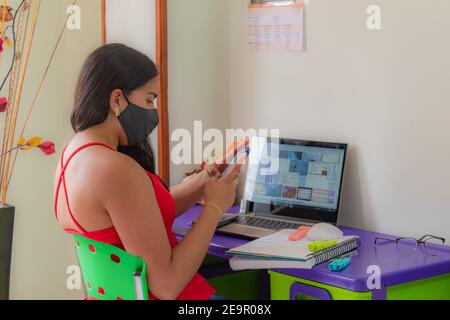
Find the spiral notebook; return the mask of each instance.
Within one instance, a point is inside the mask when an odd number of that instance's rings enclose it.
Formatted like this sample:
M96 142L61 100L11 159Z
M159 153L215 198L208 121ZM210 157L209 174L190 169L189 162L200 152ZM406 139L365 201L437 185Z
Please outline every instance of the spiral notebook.
M288 237L295 230L285 229L269 236L258 239L236 248L231 249L226 252L227 255L234 256L231 260L230 264L232 268L241 269L284 268L302 268L309 269L318 264L322 263L350 252L358 248L360 243L358 236L347 236L337 239L337 245L315 253L310 252L307 246L313 242L305 239L298 241L289 241Z

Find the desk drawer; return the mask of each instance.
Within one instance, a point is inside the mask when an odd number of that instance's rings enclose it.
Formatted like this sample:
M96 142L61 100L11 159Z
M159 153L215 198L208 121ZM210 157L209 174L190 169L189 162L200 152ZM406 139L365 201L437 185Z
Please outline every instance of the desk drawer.
M298 278L272 271L269 271L270 279L271 300L290 300L291 298L295 300L344 300L372 300L372 292L367 292L359 293L335 287L320 283Z
M443 275L406 283L394 286L387 289L387 300L450 300L450 273Z
M312 300L316 299L325 300L373 300L372 292L356 292L300 278L295 277L272 271L269 271L271 300ZM397 285L386 288L386 300L450 300L450 273L443 275Z

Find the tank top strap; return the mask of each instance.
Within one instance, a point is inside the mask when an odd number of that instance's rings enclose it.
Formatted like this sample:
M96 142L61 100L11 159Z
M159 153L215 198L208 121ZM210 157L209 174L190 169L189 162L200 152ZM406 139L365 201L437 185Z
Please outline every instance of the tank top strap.
M62 184L63 186L66 202L70 217L75 226L83 233L87 233L85 229L77 222L70 207L65 176L65 172L72 159L81 151L89 147L94 146L102 146L107 148L113 151L116 151L109 146L103 143L99 142L92 142L83 145L77 148L69 157L66 163L64 163L64 155L68 147L67 145L63 151L61 157L61 170L58 181L57 185L55 198L54 205L54 210L56 218L59 223L57 208L59 193Z

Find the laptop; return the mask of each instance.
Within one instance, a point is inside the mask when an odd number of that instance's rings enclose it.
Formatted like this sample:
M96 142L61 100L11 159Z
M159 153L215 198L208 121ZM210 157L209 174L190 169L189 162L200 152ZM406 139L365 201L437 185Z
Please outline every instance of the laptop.
M227 214L224 221L229 221L218 226L217 233L232 235L249 239L255 239L269 235L283 229L296 229L302 226L313 226L318 223L326 222L337 225L342 189L345 164L348 144L307 141L289 139L253 137L250 144L244 194L238 215Z

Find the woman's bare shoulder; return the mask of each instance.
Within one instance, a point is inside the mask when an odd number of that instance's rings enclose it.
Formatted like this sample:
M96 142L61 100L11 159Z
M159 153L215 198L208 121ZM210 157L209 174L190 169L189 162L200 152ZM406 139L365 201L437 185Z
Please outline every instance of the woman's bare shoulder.
M113 208L126 208L131 207L137 203L140 204L154 201L154 190L152 182L145 170L135 160L128 156L120 153L116 153L109 157L107 162L103 165L99 163L102 159L98 162L93 168L97 167L100 172L98 174L95 170L91 174L97 175L93 182L93 189L96 190L96 195L99 201L105 205L108 209L114 211Z
M106 152L101 152L96 155L94 160L94 164L91 166L92 174L100 174L103 178L107 177L117 179L123 179L128 177L132 177L136 175L142 175L145 171L135 160L128 156L119 152L110 152L109 153L107 149Z
M131 187L148 187L148 177L146 177L145 170L132 158L122 153L105 148L101 146L92 146L81 153L77 154L68 167L66 173L67 180L71 182L72 186L80 185L85 190L89 190L94 191L96 197L104 193L119 189L123 191ZM57 182L61 172L59 165L55 177L55 183ZM73 148L69 147L64 158L67 158ZM89 182L87 186L86 181Z

